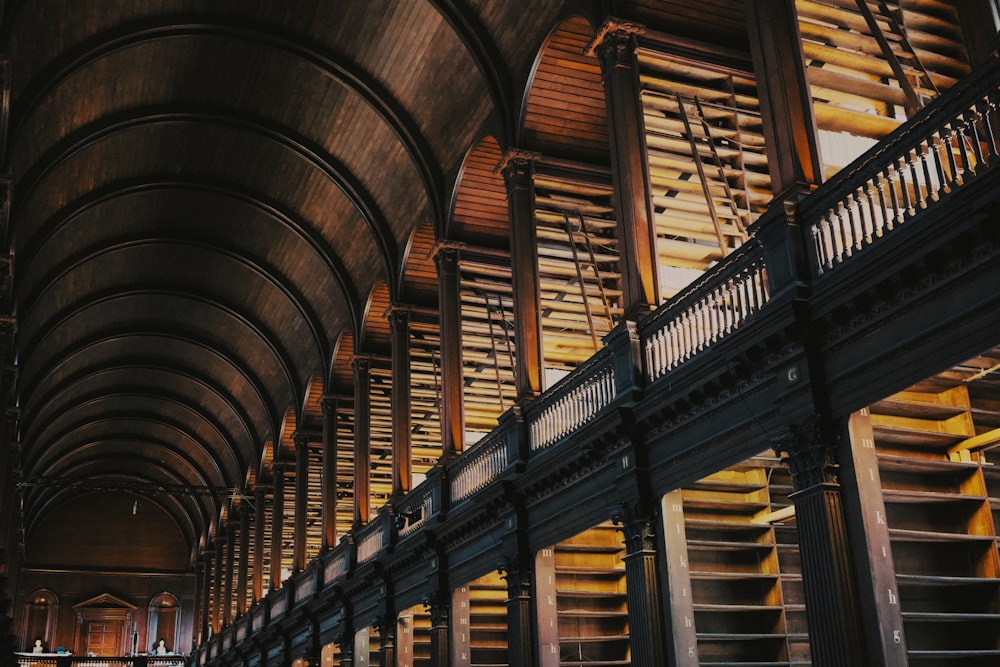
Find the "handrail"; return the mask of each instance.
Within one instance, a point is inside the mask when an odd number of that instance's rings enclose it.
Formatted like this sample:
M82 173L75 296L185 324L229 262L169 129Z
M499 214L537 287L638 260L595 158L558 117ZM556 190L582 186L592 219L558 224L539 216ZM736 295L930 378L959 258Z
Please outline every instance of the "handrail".
M357 560L359 564L365 563L375 558L388 544L388 526L385 518L388 513L382 512L371 520L358 531L357 538Z
M52 653L48 654L16 653L19 667L185 667L189 661L182 655L145 655L123 656L90 656Z
M604 347L532 403L527 409L532 451L544 449L589 422L604 408L611 404L617 395L613 354L610 348Z
M763 249L758 239L752 238L641 323L640 329L645 357L647 382L653 382L733 332L767 303L769 294Z
M497 478L510 463L508 440L509 434L502 425L474 445L457 460L451 475L451 503L456 504L470 497L487 486Z
M440 509L440 476L433 474L400 500L395 507L398 525L398 537L402 538L416 531L430 520L431 516Z
M810 261L814 276L820 276L834 269L924 211L947 199L954 193L999 164L1000 130L997 126L1000 97L1000 62L992 58L981 65L958 86L942 95L819 188L805 201L800 217L806 225L807 241L811 246Z

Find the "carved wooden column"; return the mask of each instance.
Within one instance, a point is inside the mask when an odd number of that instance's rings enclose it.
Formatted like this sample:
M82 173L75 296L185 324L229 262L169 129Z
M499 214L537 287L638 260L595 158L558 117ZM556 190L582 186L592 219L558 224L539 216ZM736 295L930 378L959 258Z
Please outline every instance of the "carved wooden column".
M271 529L270 586L270 590L278 590L281 586L283 527L284 501L284 468L285 464L279 461L275 461L272 466L273 483L271 513Z
M307 565L306 532L307 513L309 500L308 486L309 476L309 438L302 433L294 433L295 453L295 485L294 508L293 541L293 568L295 572L303 571Z
M222 623L223 627L230 625L233 619L232 613L233 607L233 586L235 575L235 541L236 525L231 518L226 523L225 552L225 565L223 569L224 575L222 602Z
M431 667L451 667L451 645L449 628L450 624L451 594L447 588L438 591L427 599L424 604L428 607L430 618L430 658L427 664Z
M240 556L237 573L236 600L236 609L238 616L247 613L247 584L249 569L249 554L250 510L247 505L245 498L241 503L239 517L239 550Z
M503 575L507 585L508 660L510 667L534 667L537 663L536 619L533 608L533 569L528 561L521 559L513 559L507 562Z
M659 304L659 282L656 246L655 214L653 210L638 69L635 53L637 36L645 32L645 26L609 17L587 49L596 52L601 65L607 113L613 184L613 202L617 223L620 258L622 301L625 319L639 319Z
M259 602L263 597L264 546L266 539L266 528L265 524L266 512L266 492L263 484L257 483L255 487L254 536L252 576L252 592L254 603Z
M442 459L452 458L464 450L464 388L462 346L459 261L458 251L452 248L439 248L434 256L438 273L441 369L441 402L440 413L442 440Z
M402 308L394 307L389 316L391 332L392 358L392 397L392 498L399 499L412 489L411 417L410 411L411 393L410 358L410 312Z
M517 402L540 395L543 385L543 346L536 228L534 218L533 161L540 158L540 154L514 149L507 152L498 168L502 171L507 191L510 226L510 246L515 338L515 379Z
M222 527L220 526L215 537L213 564L213 591L214 603L212 607L211 624L214 633L220 632L222 626L223 614L222 610L223 583L225 576L224 539Z
M208 554L203 552L196 564L196 608L194 614L196 633L197 631L196 644L201 645L208 637L208 591L210 571Z
M791 427L775 449L785 455L792 474L794 492L789 496L794 502L799 539L800 556L813 665L817 667L854 667L867 664L858 595L846 525L836 455L836 449L839 433L834 425L817 419Z
M376 629L379 636L379 645L380 667L396 667L396 625L397 627L396 615L390 604L389 608L380 618Z
M785 200L787 192L823 182L816 127L794 0L748 0L746 4L748 20L748 34L758 87L771 184L776 199Z
M628 615L632 665L636 667L658 667L668 664L665 639L666 635L661 604L662 594L657 557L657 521L651 516L633 507L625 510L620 518L626 546L625 567Z
M340 651L340 660L339 667L353 667L354 661L353 659L354 655L355 633L348 630L346 630L338 635L337 641Z
M370 378L371 358L356 355L352 363L355 385L355 427L354 460L354 527L359 528L370 521Z
M336 525L337 495L337 418L338 399L330 396L324 396L321 400L323 415L323 463L322 486L322 547L324 551L334 548L337 542Z

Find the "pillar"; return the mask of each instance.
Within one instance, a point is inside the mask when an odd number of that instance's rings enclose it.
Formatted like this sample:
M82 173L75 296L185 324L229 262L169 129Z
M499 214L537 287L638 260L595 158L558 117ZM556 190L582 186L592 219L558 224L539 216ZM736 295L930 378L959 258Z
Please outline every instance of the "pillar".
M264 486L258 482L255 486L254 496L255 500L253 550L252 583L252 592L254 603L259 602L263 597L264 546L266 541L265 523L266 511L266 494Z
M536 619L533 610L532 581L534 573L529 561L516 559L508 561L502 577L506 580L507 588L508 658L510 667L533 667L537 664Z
M337 540L336 527L337 493L337 418L338 400L330 396L324 396L321 400L323 415L323 463L322 486L322 547L324 551L334 548Z
M239 549L240 557L238 565L236 584L236 609L238 616L247 613L247 588L249 568L249 551L250 513L245 499L241 502L239 514Z
M440 411L442 442L442 459L449 459L461 453L464 447L464 390L462 346L459 261L458 252L455 248L440 248L434 256L438 274L441 366L441 402Z
M867 664L863 630L861 624L858 589L854 575L835 450L838 437L836 428L827 420L814 419L791 427L775 448L780 453L784 453L792 474L794 492L789 496L795 507L803 581L812 657L815 667L854 667Z
M217 633L221 630L223 617L222 609L223 583L225 576L224 543L225 539L221 525L216 535L215 546L213 576L213 588L214 604L212 608L211 621L213 632Z
M272 530L271 547L270 590L278 590L281 586L282 552L283 530L284 498L284 463L277 461L272 464L273 487L273 498L271 508L271 526Z
M801 43L794 0L748 0L746 4L750 47L758 87L771 184L776 199L783 201L793 190L822 183L822 171L819 155L816 125Z
M235 538L236 526L230 518L226 525L226 535L224 548L225 556L224 577L222 599L222 623L223 627L230 625L233 619L232 615L233 605L233 583L235 575Z
M356 356L352 363L355 383L355 431L354 454L354 527L358 528L366 524L370 519L370 379L371 358Z
M658 539L657 522L654 516L635 507L630 507L620 518L627 553L624 558L632 667L658 667L668 664L665 638L666 634L661 605L662 595L656 544Z
M601 65L607 113L614 190L613 197L619 243L623 318L635 320L652 311L659 303L658 266L656 243L655 214L653 208L637 62L635 53L637 36L645 32L645 26L610 18L603 25L589 48L595 50Z
M533 161L540 158L540 154L511 149L504 157L501 166L507 192L510 227L510 247L516 353L515 358L515 384L518 403L541 394L543 384L543 346L536 230L534 219Z
M309 469L309 439L304 435L297 432L294 436L295 452L295 486L294 509L293 544L293 567L295 572L303 571L307 565L306 534L307 511L309 499L308 495Z
M377 629L379 636L379 645L380 667L396 667L396 630L397 624L395 611L388 610L385 614L379 621Z
M449 626L450 620L451 595L449 590L445 589L437 592L424 603L429 607L430 621L430 658L427 663L429 667L450 667L451 663Z
M392 498L400 498L412 489L412 482L411 415L410 411L411 393L410 358L410 314L407 310L397 307L392 310L389 317L391 332L392 358L392 430L393 434L392 453Z

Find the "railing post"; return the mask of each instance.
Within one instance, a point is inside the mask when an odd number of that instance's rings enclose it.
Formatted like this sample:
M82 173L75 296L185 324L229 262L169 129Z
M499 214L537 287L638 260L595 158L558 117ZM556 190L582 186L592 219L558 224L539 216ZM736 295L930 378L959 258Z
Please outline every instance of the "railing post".
M610 332L604 338L604 345L612 352L612 365L616 394L619 401L630 402L636 399L644 384L645 373L641 343L636 321L625 320L621 322Z
M801 284L804 276L809 275L806 230L801 228L796 214L798 201L806 196L806 192L802 190L792 193L785 201L774 200L770 208L750 229L751 234L761 244L767 270L767 280L771 298L776 296L786 289L792 288Z

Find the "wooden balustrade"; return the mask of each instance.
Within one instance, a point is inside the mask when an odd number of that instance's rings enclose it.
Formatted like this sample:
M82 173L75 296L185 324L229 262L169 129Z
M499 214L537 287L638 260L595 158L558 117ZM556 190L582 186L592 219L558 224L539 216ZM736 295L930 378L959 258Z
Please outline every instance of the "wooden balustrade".
M397 515L398 537L402 538L415 532L426 523L440 506L440 501L436 499L439 486L436 479L431 479L426 481L411 492L399 503L396 509Z
M647 381L653 382L734 331L767 303L769 296L763 252L758 241L751 239L650 317L641 327L645 357Z
M991 60L973 74L967 85L945 94L923 109L912 119L840 172L838 176L823 186L806 201L802 218L807 224L814 275L819 276L832 270L926 210L947 199L954 193L997 165L1000 148L1000 130L997 126L1000 97L1000 71L995 60Z
M184 667L188 664L187 657L180 655L147 655L125 656L87 656L67 654L38 654L20 653L16 655L19 667Z
M323 586L329 585L341 577L347 574L349 567L349 553L345 544L337 547L325 561L323 568Z
M472 447L461 457L452 474L451 485L451 502L456 504L470 497L494 481L510 462L507 440L508 433L502 428L496 430Z
M375 558L388 543L388 527L384 517L384 511L361 529L357 537L357 560L360 565Z
M611 404L617 396L617 390L612 355L608 348L603 348L589 360L564 378L529 407L531 450L536 451L547 447L591 421L601 410Z

